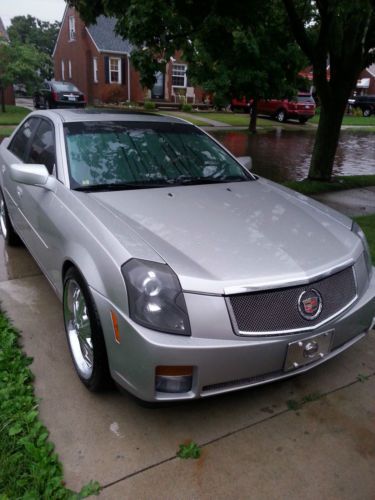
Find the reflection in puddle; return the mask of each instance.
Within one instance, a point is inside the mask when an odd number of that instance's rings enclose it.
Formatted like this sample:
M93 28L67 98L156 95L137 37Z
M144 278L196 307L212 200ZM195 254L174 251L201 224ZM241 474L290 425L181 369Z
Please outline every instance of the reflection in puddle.
M212 134L236 156L251 156L253 164L252 171L275 181L298 180L305 178L308 173L315 136L314 131L284 131L279 127L275 131L253 135L245 131L216 131ZM375 174L375 133L363 131L342 130L333 171L334 175L348 175Z

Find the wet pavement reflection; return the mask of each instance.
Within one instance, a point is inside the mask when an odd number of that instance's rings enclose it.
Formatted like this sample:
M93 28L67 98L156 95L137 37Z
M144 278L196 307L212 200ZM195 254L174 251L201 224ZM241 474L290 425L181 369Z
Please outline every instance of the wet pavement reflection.
M314 130L301 131L282 130L280 127L270 132L262 132L252 135L245 131L215 131L211 134L237 156L245 156L250 155L252 159L254 172L269 179L279 182L287 180L299 180L307 177L315 136ZM375 132L346 130L342 130L333 172L336 175L348 175L375 174Z

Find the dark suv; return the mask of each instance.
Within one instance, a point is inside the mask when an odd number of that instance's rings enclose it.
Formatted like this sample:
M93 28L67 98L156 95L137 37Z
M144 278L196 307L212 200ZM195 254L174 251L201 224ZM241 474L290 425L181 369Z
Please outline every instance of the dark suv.
M371 115L371 114L375 114L375 95L363 95L361 96L357 96L351 100L349 101L351 106L354 108L358 108L362 110L363 117L367 117Z
M45 81L34 95L33 97L35 109L43 107L47 109L61 107L84 107L86 104L86 100L84 95L76 86L69 82L59 81Z

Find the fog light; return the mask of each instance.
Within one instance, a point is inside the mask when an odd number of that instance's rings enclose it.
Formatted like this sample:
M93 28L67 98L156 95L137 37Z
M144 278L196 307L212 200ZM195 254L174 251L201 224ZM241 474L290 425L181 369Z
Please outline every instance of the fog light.
M157 366L155 374L155 388L157 392L172 393L182 393L189 392L192 387L192 380L193 368L189 366Z

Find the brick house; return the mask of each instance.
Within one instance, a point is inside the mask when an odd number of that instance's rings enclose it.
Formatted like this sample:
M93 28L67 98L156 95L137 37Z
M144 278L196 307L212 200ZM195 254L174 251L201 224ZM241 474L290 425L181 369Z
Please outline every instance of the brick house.
M15 98L13 88L13 86L11 85L4 89L4 104L7 105L14 105L15 103ZM9 43L9 37L2 20L0 17L0 43ZM1 95L0 97L0 103L1 101Z
M131 61L132 46L129 42L115 34L115 19L99 16L95 25L85 25L74 8L67 6L65 10L60 30L53 53L54 65L54 75L56 80L72 81L85 95L90 103L99 103L114 100L138 102L151 99L175 102L181 99L188 102L201 102L203 93L199 88L189 87L186 74L187 66L181 59L180 54L177 53L175 58L166 64L165 72L156 74L157 81L152 89L145 89L141 87L139 74L134 68Z
M356 89L356 93L359 95L375 95L375 63L374 63L360 73L360 77L357 82Z

